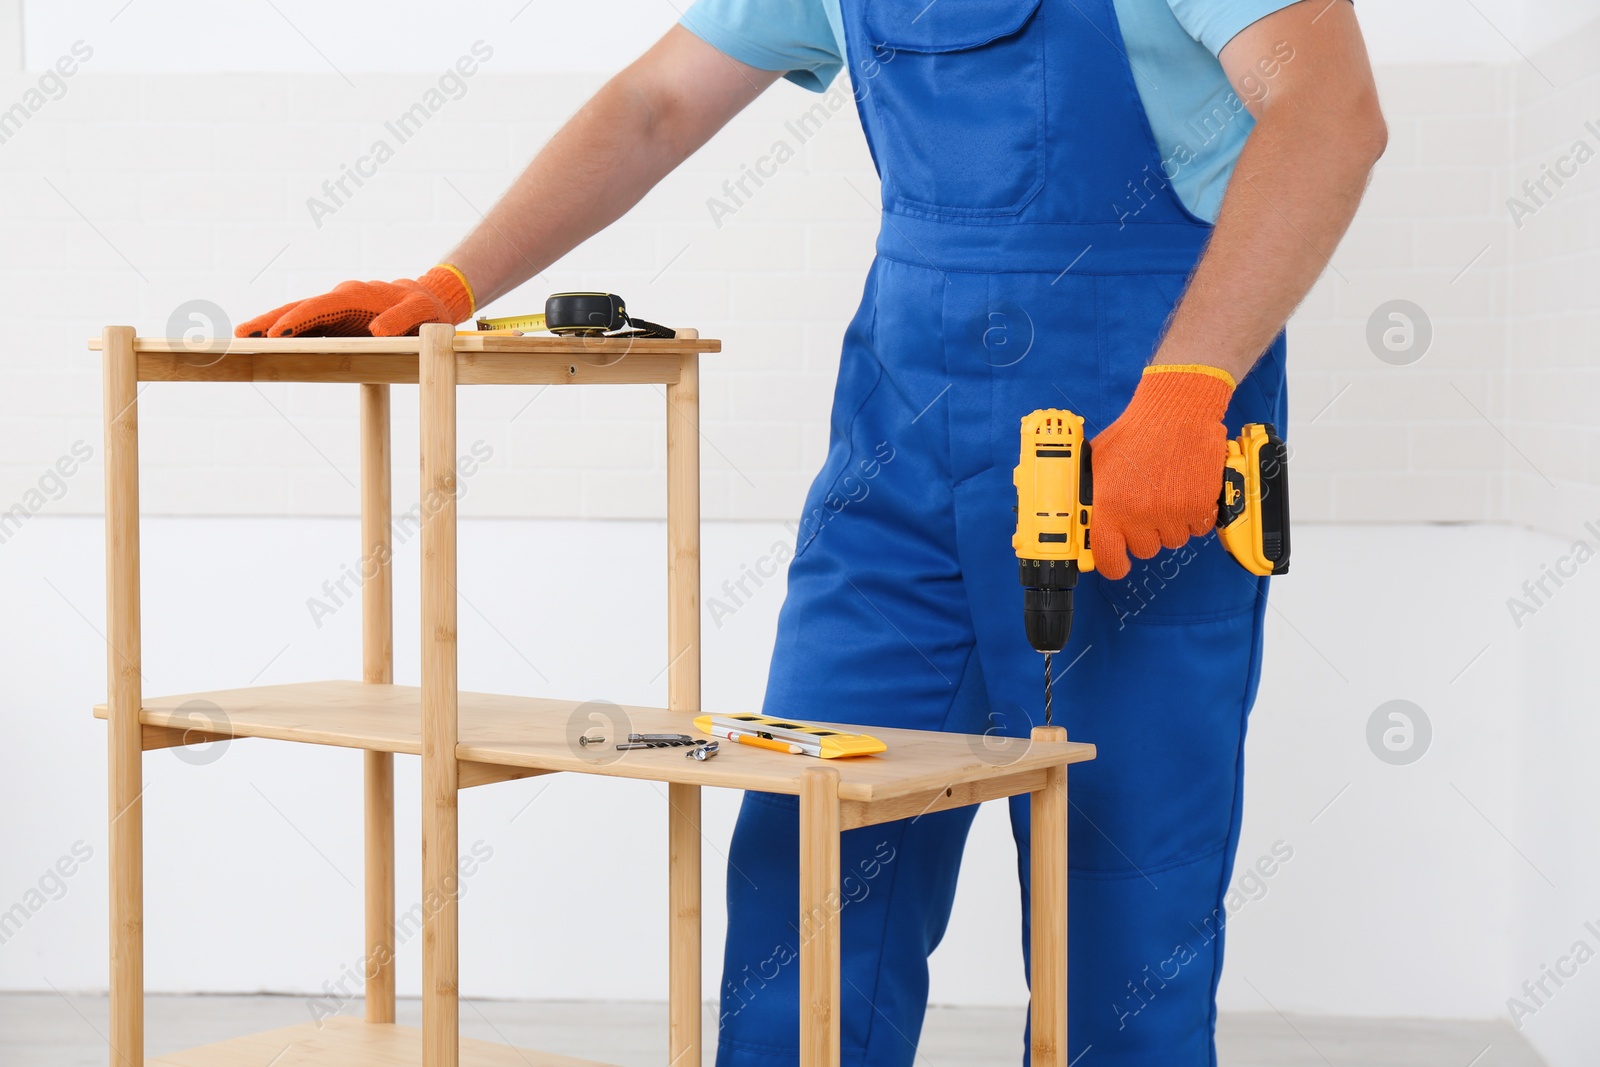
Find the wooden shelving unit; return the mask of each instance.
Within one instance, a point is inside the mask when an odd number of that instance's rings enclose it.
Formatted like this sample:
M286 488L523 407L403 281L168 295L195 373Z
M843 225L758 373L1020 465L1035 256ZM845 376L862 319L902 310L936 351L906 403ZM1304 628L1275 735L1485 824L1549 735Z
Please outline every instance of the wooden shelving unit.
M557 771L668 782L670 1065L701 1062L701 787L712 786L793 794L801 798L800 904L808 932L800 946L802 1065L836 1067L839 1061L839 835L842 830L1027 792L1033 807L1033 1064L1066 1065L1066 766L1093 757L1094 746L1070 742L1058 726L997 747L996 739L874 728L890 747L880 757L824 762L735 745L703 763L672 749L619 753L578 746L568 724L577 701L460 692L456 683L456 387L480 384L659 384L666 389L669 706L623 708L634 730L686 732L700 704L700 629L698 359L721 345L687 330L668 340L457 336L452 327L429 325L415 338L322 338L230 341L199 351L179 339L137 338L130 327L109 327L89 346L104 353L109 697L94 713L108 721L111 951L111 1067L536 1067L581 1067L586 1061L460 1038L458 989L457 798L462 789ZM137 391L140 382L286 381L358 384L360 396L362 554L374 576L363 583L362 677L149 698L141 690ZM143 1026L142 752L208 740L248 737L360 749L365 753L365 897L366 1019L333 1018L145 1061ZM389 385L420 384L422 567L420 688L393 685ZM422 758L422 899L441 902L424 913L422 1029L395 1026L393 761L396 753ZM215 732L197 731L185 705L199 699L220 709Z

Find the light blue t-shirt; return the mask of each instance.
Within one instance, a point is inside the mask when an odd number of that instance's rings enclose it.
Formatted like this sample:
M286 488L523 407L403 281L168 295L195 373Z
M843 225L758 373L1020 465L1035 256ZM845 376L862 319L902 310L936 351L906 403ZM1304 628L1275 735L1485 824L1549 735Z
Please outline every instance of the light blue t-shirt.
M1130 65L1162 158L1164 172L1188 210L1202 218L1214 222L1228 181L1254 121L1230 85L1217 58L1225 44L1253 22L1290 5L1296 0L1113 0ZM789 79L812 91L823 92L842 69L845 50L840 0L697 0L680 21L683 26L724 53L757 69L785 71ZM1253 100L1266 93L1280 66L1293 60L1293 48L1286 43L1260 58L1245 94Z

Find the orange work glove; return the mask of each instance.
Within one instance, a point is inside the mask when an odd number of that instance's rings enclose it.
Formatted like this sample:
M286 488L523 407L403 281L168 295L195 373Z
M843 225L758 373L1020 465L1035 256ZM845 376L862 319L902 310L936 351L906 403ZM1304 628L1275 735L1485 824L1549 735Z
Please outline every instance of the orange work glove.
M460 271L451 265L439 264L417 280L398 280L392 283L345 281L327 293L291 303L248 320L235 329L235 337L346 336L403 336L416 334L421 324L434 322L456 324L472 316L475 309L473 292Z
M1094 506L1091 541L1095 569L1113 581L1127 576L1131 566L1128 553L1146 560L1163 548L1178 548L1191 536L1203 536L1215 526L1227 451L1227 434L1223 418L1235 387L1233 377L1221 369L1203 365L1151 365L1146 370L1125 412L1091 441Z

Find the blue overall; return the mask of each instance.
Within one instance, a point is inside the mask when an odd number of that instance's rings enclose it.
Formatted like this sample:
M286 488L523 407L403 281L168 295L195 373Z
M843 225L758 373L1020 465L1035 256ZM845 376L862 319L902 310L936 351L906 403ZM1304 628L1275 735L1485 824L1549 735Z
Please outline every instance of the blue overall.
M1042 719L1042 659L1027 643L1011 533L1020 417L1039 407L1064 407L1085 416L1091 435L1124 410L1211 231L1170 190L1130 71L1110 0L843 0L846 40L860 114L882 182L883 223L861 304L844 338L827 459L807 498L771 667L765 712L800 719L1021 736ZM1212 1043L1228 884L1240 820L1243 733L1258 681L1267 586L1226 556L1214 534L1140 562L1123 582L1084 576L1071 643L1057 659L1056 715L1073 737L1099 745L1099 759L1070 771L1070 1061L1092 1046L1092 1067L1195 1067L1215 1063ZM842 846L842 1042L845 1065L911 1066L928 993L927 958L945 931L973 807L846 832ZM770 1067L798 1062L797 818L793 797L747 794L731 843L718 1064ZM1284 350L1281 336L1235 393L1226 423L1284 422ZM1027 947L1029 814L1025 796L1011 801ZM994 929L997 946L1017 934Z

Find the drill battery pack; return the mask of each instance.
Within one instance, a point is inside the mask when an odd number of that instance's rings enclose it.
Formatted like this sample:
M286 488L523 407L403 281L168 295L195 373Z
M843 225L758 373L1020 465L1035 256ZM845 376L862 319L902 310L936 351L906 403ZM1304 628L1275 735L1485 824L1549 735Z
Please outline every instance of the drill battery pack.
M1223 484L1218 505L1218 533L1224 547L1251 573L1262 577L1287 573L1290 560L1290 523L1288 493L1288 449L1271 424L1246 425L1238 438L1229 441Z

